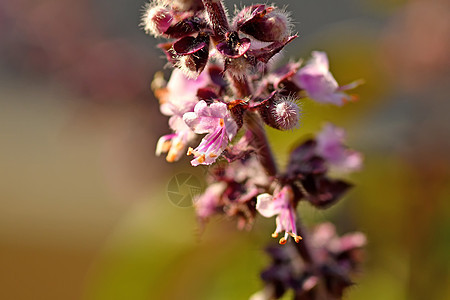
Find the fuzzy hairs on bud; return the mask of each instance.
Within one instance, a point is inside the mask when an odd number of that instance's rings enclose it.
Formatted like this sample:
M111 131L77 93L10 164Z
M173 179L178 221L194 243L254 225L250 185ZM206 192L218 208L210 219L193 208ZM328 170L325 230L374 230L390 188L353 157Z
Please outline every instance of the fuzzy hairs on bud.
M162 36L171 25L173 20L173 17L170 10L166 7L154 2L149 2L144 8L145 11L142 17L140 25L143 27L145 32L156 37Z
M276 123L280 130L289 130L297 128L299 124L300 116L300 107L296 102L296 98L284 97L273 103L272 112Z
M296 98L283 96L279 98L270 99L268 105L263 105L258 108L258 110L264 122L268 125L276 129L281 130L292 130L298 127L300 119L301 113L301 109L298 103Z
M251 36L259 41L268 42L282 41L291 35L293 26L290 13L284 8L281 9L275 6L270 6L262 4L244 7L241 11L237 11L232 23L232 27L236 30Z

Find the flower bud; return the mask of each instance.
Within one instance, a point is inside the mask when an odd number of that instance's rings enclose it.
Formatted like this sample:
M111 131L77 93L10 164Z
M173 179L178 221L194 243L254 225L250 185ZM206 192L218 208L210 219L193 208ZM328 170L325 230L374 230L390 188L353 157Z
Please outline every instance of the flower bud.
M298 105L295 102L288 99L286 99L277 103L276 103L273 109L273 113L275 117L277 125L283 130L293 129L298 125L299 121L300 110Z
M245 8L238 14L234 20L234 25L236 29L261 41L267 42L282 41L290 35L291 29L291 24L289 14L275 7L266 7L266 5L254 5Z
M151 34L156 37L163 35L171 25L173 20L173 17L170 11L166 7L162 6L153 6L149 5L146 10L142 18L142 23L141 23L144 27L144 29L147 34Z
M258 109L265 123L270 126L277 129L282 130L288 130L293 129L297 127L299 123L300 113L300 108L293 98L284 97L276 100L269 99L268 104L262 106Z
M175 9L182 11L194 10L194 11L198 10L203 9L203 5L201 0L172 0L172 5L173 5Z

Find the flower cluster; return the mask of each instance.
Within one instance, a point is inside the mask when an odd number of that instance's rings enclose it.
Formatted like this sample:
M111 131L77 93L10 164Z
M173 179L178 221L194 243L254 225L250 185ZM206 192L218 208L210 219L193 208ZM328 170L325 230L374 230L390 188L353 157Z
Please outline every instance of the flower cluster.
M247 158L239 159L229 164L217 164L210 170L208 179L211 183L204 193L195 199L194 204L199 220L204 222L214 215L224 214L228 216L237 218L238 222L238 226L241 230L245 228L250 229L256 216L256 197L265 191L270 183L261 166L254 157L248 156Z
M264 290L254 295L250 300L280 298L289 288L294 291L295 299L341 299L345 289L353 284L349 275L358 271L363 258L362 248L366 243L366 237L360 232L349 233L339 237L336 233L335 227L330 223L323 223L314 228L309 238L311 247L310 261L305 262L294 248L288 247L271 247L266 250L272 260L272 264L262 272L261 276L267 285Z
M345 91L356 87L360 81L340 86L330 72L328 58L324 52L314 51L308 61L291 62L275 70L268 62L298 35L292 34L291 18L287 12L272 5L258 4L244 7L236 12L230 23L221 0L156 0L148 4L143 19L143 26L146 32L157 37L164 37L170 41L159 45L174 68L167 83L160 73L155 76L152 87L160 103L160 112L169 117L169 126L173 132L160 138L156 148L157 155L167 153L166 160L170 162L178 160L185 154L194 156L190 163L194 166L205 165L210 166L207 179L210 183L205 192L193 200L198 218L203 224L214 215L224 214L238 219L238 228L250 228L258 214L268 218L275 217L275 230L271 237L279 238L279 244L287 244L290 236L297 243L301 242L303 233L297 212L299 201L306 201L318 208L325 208L337 202L351 186L349 182L331 177L328 172L332 169L343 172L357 171L362 166L362 156L357 152L345 147L345 131L327 123L323 130L314 137L304 141L291 152L287 169L279 172L265 134L264 124L279 130L292 130L298 127L301 114L301 102L308 98L320 103L331 104L340 106L357 98L353 95L347 95ZM266 282L278 289L278 280L275 276L262 276ZM298 246L308 248L307 244L314 244L314 238L308 242L306 236ZM307 279L305 274L288 272L297 280ZM294 259L286 258L287 269L292 268ZM313 263L304 257L305 263L317 268L317 259ZM309 276L308 282L312 283L319 275ZM328 258L318 264L324 265ZM334 239L331 245L339 244Z
M230 143L243 123L244 110L260 111L270 125L280 129L291 129L297 126L300 111L294 99L276 95L267 89L262 90L254 97L237 92L239 83L233 82L233 78L252 77L252 82L257 83L260 76L256 70L276 54L289 42L297 36L290 36L290 24L288 15L275 7L263 5L247 6L237 14L230 26L219 3L213 1L205 6L199 1L154 1L149 4L143 18L143 26L147 32L156 36L161 36L174 40L158 45L166 54L169 61L175 68L167 84L162 83L158 76L155 92L160 101L162 113L170 117L169 124L174 133L161 137L158 143L156 154L167 153L167 161L172 162L178 160L195 139L197 134L207 134L196 149L189 148L188 153L195 155L191 165L212 164ZM219 12L217 17L225 23L220 28L205 8ZM270 35L265 34L268 28L274 28ZM257 87L246 86L247 91ZM237 95L245 99L235 99Z

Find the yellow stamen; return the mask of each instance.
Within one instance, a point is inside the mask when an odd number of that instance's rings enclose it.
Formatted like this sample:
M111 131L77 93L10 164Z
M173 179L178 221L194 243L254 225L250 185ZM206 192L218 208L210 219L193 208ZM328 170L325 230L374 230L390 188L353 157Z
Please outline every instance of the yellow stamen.
M348 99L344 97L343 96L342 100L344 104L351 102L355 102L359 100L359 96L355 94L351 94L349 99Z
M202 155L198 157L198 162L201 163L205 162L205 154L202 154Z
M287 241L285 237L282 237L281 239L280 237L279 244L283 245L286 244Z
M161 105L167 103L168 101L169 92L167 88L159 88L155 90L154 93L156 97L159 101L160 106Z
M299 243L300 240L302 240L302 237L297 235L293 233L289 233L290 236L293 237L296 243Z
M195 150L191 147L189 147L187 153L187 155L191 155L192 154L197 158L199 163L204 163L206 159L206 155L205 154ZM214 154L210 154L210 157L216 157L216 155Z
M210 158L214 158L218 156L217 155L213 153L210 153L209 156Z
M172 142L169 140L168 140L164 142L161 148L161 152L164 153L169 151L171 147Z
M174 162L176 158L176 153L172 152L171 153L170 151L166 157L166 161L169 162Z
M275 233L271 233L273 234L271 235L273 238L277 238L278 237L278 233L277 232L273 232Z
M224 120L221 118L220 117L219 124L222 128L224 125Z
M181 142L179 142L175 144L175 149L178 151L182 150L182 149L184 146L185 145Z
M352 98L349 100L354 102L359 100L359 96L355 94L351 94L350 97Z

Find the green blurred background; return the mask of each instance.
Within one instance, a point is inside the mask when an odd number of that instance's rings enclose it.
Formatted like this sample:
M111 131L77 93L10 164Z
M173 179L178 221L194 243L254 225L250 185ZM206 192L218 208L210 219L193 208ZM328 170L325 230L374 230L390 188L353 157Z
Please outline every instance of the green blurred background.
M258 219L252 231L237 231L235 222L222 218L213 219L204 229L197 225L192 207L181 208L170 202L167 193L168 182L176 174L184 171L202 179L205 169L190 169L187 158L176 164L169 164L153 155L158 136L168 132L167 119L162 116L149 87L154 72L163 68L165 61L155 46L158 41L145 35L138 27L143 2L136 0L1 0L0 5L0 238L0 299L77 299L100 300L129 299L246 299L263 286L258 274L269 262L262 249L269 243L274 220ZM325 211L318 211L304 204L299 209L305 224L312 225L327 219L336 224L339 233L358 230L369 236L364 271L355 277L357 284L347 292L345 299L450 299L450 121L450 84L450 6L447 0L320 0L276 1L280 6L288 5L300 37L285 49L283 59L308 57L311 50L325 50L329 55L332 72L341 84L360 78L367 82L357 90L361 100L341 108L317 105L307 100L303 105L302 127L293 132L268 131L279 162L283 165L293 141L320 129L324 121L331 121L347 130L349 145L365 154L365 169L348 178L357 185L338 205ZM230 11L236 1L226 3Z

